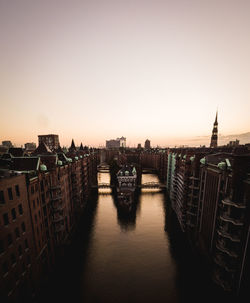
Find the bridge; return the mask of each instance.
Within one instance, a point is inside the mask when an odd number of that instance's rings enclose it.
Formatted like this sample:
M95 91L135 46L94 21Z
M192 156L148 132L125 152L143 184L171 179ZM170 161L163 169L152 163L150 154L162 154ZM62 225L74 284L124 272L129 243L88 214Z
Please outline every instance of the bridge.
M138 184L138 188L142 188L155 189L165 189L166 187L166 185L164 184L162 184L158 182L146 182L146 183L139 185ZM99 188L103 189L108 188L112 188L115 186L108 183L98 183L98 185L91 186L94 188Z
M147 182L145 183L144 183L140 185L138 185L139 188L143 188L156 189L165 189L166 187L166 185L164 184L162 184L158 182Z
M102 189L108 188L112 188L115 186L110 184L110 183L98 183L98 185L91 186L94 188L104 188Z
M104 164L100 165L97 166L98 172L109 172L110 170L110 169L109 165L102 165Z

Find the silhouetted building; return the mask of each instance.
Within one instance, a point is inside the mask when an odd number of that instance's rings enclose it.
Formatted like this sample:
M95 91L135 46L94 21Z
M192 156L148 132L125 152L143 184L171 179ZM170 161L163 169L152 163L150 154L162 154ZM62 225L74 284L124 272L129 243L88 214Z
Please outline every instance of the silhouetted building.
M30 152L28 151L34 151L36 148L36 144L32 142L33 143L26 143L24 144L25 148L25 152L26 151Z
M110 140L108 140L106 142L106 148L117 148L124 147L125 149L126 145L126 138L124 137L119 138Z
M236 139L235 141L229 141L228 146L231 147L239 146L239 140Z
M218 122L217 120L218 112L216 112L216 116L213 128L211 139L210 147L212 148L216 148L218 144Z
M150 149L151 148L150 144L150 140L147 139L145 142L144 147L146 149Z
M12 143L10 142L12 141L6 140L4 141L2 141L2 145L9 148L13 147Z
M49 149L53 151L54 150L58 149L60 145L59 142L59 136L54 134L49 134L47 135L38 135L38 142L39 144L43 142L44 143L49 147Z

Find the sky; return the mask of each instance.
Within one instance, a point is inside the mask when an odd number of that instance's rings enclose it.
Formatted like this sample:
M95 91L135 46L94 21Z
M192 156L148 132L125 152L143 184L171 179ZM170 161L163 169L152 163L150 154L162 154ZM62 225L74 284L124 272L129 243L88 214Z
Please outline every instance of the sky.
M135 146L139 143L143 144L148 137L153 145L168 146L183 144L192 144L198 138L204 138L199 141L208 146L217 108L220 135L240 134L250 131L250 1L238 0L188 0L150 0L67 0L0 0L0 133L0 140L10 140L17 145L38 141L37 134L58 134L61 145L69 146L73 137L77 146L81 144L95 146L105 145L106 140L124 136L130 146Z

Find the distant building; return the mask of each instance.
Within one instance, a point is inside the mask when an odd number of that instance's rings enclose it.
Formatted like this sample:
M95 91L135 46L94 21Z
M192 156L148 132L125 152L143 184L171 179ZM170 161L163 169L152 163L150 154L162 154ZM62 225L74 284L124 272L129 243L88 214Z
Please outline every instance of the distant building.
M218 145L218 123L217 119L218 113L216 113L216 116L213 128L211 139L210 147L212 148L216 148Z
M141 149L142 147L140 143L138 143L137 148L137 149Z
M25 150L28 151L32 151L36 149L36 143L32 142L33 143L25 143L25 144L24 147L25 145Z
M2 145L9 148L13 147L12 143L10 142L12 141L5 140L7 141L2 141Z
M151 148L150 144L150 140L147 139L145 142L145 146L144 144L145 149L150 149Z
M126 138L124 137L122 137L120 138L108 140L106 142L106 148L115 148L126 147Z
M239 146L239 140L236 139L235 141L229 141L229 144L228 142L227 146L232 147Z
M59 142L59 136L54 134L50 134L46 135L38 135L38 140L39 144L44 143L49 147L49 149L53 151L53 150L58 149L60 145Z

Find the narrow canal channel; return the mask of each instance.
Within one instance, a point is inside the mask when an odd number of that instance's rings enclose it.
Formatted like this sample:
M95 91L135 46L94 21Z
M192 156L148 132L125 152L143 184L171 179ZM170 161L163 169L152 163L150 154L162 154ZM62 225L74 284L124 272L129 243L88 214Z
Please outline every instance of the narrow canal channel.
M98 194L88 206L73 242L65 258L58 269L54 279L47 290L49 294L41 301L46 302L48 297L59 302L105 303L141 302L210 302L213 298L213 292L210 284L184 238L164 193L157 189L151 190L143 189L136 200L131 213L127 214L122 211L111 193L109 189L101 189ZM158 181L157 175L143 174L141 182ZM101 172L98 176L98 182L109 182L109 174Z

